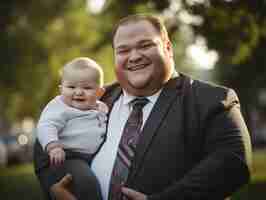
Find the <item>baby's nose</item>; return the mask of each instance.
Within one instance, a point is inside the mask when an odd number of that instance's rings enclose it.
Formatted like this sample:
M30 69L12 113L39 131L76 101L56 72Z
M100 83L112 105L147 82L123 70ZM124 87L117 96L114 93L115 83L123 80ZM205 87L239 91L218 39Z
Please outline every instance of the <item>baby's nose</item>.
M79 95L83 94L83 90L78 88L76 88L75 93L75 94Z

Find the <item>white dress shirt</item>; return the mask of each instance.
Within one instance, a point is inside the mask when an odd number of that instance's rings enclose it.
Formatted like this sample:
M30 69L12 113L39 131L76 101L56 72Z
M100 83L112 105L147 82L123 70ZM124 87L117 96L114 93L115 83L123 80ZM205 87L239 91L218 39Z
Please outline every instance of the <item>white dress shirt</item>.
M103 200L108 200L109 187L111 176L112 171L116 157L116 155L121 137L122 135L123 129L131 111L132 107L130 104L131 101L137 97L130 95L124 91L120 97L115 103L111 112L110 115L108 126L107 138L101 149L93 161L91 167L93 171L98 179L100 184L103 198ZM161 90L155 94L151 96L146 97L149 101L143 109L143 123L142 128L145 123L149 115L161 92Z

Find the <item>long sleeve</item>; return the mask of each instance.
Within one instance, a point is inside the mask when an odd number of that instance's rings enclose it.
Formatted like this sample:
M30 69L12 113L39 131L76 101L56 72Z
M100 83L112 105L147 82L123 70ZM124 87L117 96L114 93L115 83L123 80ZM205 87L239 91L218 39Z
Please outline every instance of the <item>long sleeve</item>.
M66 124L66 120L64 114L64 109L60 102L58 101L58 97L56 97L48 103L41 114L39 121L37 125L37 136L40 143L43 149L45 150L46 145L54 141L58 141L58 135L61 130L65 125Z
M200 107L201 129L199 135L201 135L203 143L201 147L202 156L200 161L193 166L189 171L185 173L183 178L171 184L161 192L149 196L149 200L170 199L186 200L189 199L223 199L229 196L243 185L248 183L250 177L251 159L251 147L249 133L241 113L238 99L234 91L222 89L222 91L226 91L225 98L216 102L216 98L219 100L220 96L215 92L205 92L204 88L199 95L198 93L199 99L203 101L198 104ZM206 108L204 100L210 103Z

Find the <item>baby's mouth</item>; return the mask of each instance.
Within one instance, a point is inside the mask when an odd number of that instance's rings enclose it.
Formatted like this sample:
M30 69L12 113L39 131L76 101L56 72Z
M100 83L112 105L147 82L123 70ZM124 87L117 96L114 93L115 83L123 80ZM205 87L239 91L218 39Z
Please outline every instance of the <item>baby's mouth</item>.
M72 99L75 101L79 102L83 102L85 100L83 99Z

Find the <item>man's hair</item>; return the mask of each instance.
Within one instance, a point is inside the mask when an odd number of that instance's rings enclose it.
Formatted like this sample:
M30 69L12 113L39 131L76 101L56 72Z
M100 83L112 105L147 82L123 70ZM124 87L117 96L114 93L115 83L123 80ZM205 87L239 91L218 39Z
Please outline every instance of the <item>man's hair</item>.
M158 17L154 15L148 14L136 14L134 15L130 15L126 17L121 19L114 27L113 31L112 32L112 40L114 40L115 35L117 31L120 26L129 24L130 23L135 22L142 21L142 20L150 22L153 26L158 32L161 36L164 41L169 40L169 38L167 30L161 18Z
M90 70L94 70L95 72L95 80L98 85L101 86L103 85L103 77L104 77L102 68L93 60L89 58L85 57L79 57L77 58L76 58L64 65L60 72L61 78L65 78L63 77L68 73L67 71L68 69L81 70L89 69Z

